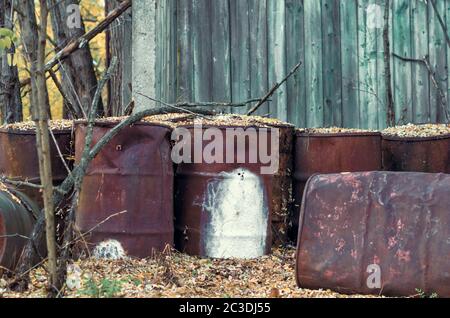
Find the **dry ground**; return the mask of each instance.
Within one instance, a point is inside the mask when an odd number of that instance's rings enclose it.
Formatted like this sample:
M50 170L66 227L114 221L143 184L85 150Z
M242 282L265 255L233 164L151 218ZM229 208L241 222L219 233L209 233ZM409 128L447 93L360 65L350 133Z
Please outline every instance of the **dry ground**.
M275 249L272 255L253 260L213 260L196 258L175 252L171 252L164 256L160 255L148 260L137 260L131 259L111 261L88 259L75 262L70 268L70 277L64 291L66 297L143 297L147 298L164 297L241 297L245 298L262 297L277 297L300 298L323 297L351 297L328 291L299 289L296 285L295 278L295 248ZM46 276L44 267L32 271L32 281L28 292L21 294L11 292L6 289L6 279L0 279L0 297L45 297Z

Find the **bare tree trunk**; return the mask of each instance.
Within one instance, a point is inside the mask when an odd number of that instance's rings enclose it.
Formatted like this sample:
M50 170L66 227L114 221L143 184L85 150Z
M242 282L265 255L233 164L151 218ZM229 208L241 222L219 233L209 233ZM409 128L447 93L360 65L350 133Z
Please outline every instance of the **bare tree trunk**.
M41 22L38 34L38 50L36 68L33 68L32 76L36 82L37 92L37 104L34 111L37 116L35 119L36 125L36 139L41 141L37 143L38 148L40 177L43 188L43 197L46 222L46 239L48 255L49 289L51 295L56 295L60 287L55 285L57 281L57 261L56 238L55 216L53 198L53 187L51 163L50 144L47 110L48 108L48 99L46 82L45 61L45 52L47 36L46 32L48 12L46 0L40 0L40 12Z
M38 59L38 38L38 29L36 17L34 0L17 0L15 3L18 16L21 33L21 39L23 46L23 50L25 58L30 67L30 70L34 69L36 73L36 63ZM38 101L36 93L38 91L35 80L31 80L31 109L37 106ZM45 88L45 94L47 97L46 106L47 104L47 113L50 119L51 115L48 99L47 88Z
M124 114L124 109L131 101L131 69L132 65L131 60L131 42L132 36L131 31L132 27L131 16L131 9L128 9L125 13L113 22L108 28L106 33L107 65L110 65L111 58L116 57L118 61L117 67L108 85L108 101L105 110L105 116L120 116ZM119 2L116 0L105 0L105 12L107 16L113 9L117 7Z
M94 68L92 55L88 43L85 46L70 55L68 58L61 62L62 66L60 69L61 75L61 82L66 93L71 100L72 105L79 107L83 107L86 114L92 102L97 86L97 80ZM74 39L78 38L85 33L85 27L80 15L79 25L77 25L77 11L71 11L72 8L78 8L79 1L75 0L47 0L48 5L51 13L52 27L57 47L61 49ZM101 101L100 102L98 114L103 115L103 105Z
M0 96L0 100L2 117L1 124L22 121L22 104L20 92L20 83L18 73L18 69L15 65L15 48L14 44L10 49L0 53L0 89L1 87ZM13 30L14 26L13 21L13 12L11 4L11 0L0 0L0 27L4 27Z

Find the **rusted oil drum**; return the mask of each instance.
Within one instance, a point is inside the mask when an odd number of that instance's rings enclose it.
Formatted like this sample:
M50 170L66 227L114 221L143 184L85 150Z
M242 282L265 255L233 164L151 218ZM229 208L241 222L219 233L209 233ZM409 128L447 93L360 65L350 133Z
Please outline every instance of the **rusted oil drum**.
M30 124L25 128L14 128L14 125L9 125L11 128L0 127L0 146L2 150L0 153L0 173L12 179L25 180L32 183L40 184L39 167L39 163L36 144L36 136L34 128L34 124ZM52 129L54 135L60 150L69 167L71 167L73 162L72 131L69 127L61 129ZM54 185L59 185L67 176L68 172L64 165L53 140L50 140L51 154L51 162ZM40 206L43 206L41 192L37 189L23 186L17 189L24 193ZM67 127L70 123L64 123L63 127ZM17 126L24 125L27 123L22 123Z
M410 172L445 173L450 173L450 134L432 137L402 137L387 135L383 135L382 147L383 153L383 169L387 171Z
M0 267L0 273L5 269L13 271L25 245L32 232L34 224L39 212L37 205L20 192L8 188L0 183Z
M307 183L301 210L297 252L297 282L300 287L316 289L322 288L350 294L355 293L394 296L413 296L420 290L427 295L436 294L441 297L450 297L450 175L436 174L395 172L364 172L313 176Z
M307 130L298 130L295 135L294 162L294 205L292 222L292 227L290 233L290 237L294 242L297 237L299 212L305 185L308 179L313 175L319 173L334 173L349 172L376 171L381 170L382 165L381 152L381 134L377 132L364 131L352 132L352 130L343 130L343 132L333 133L310 132Z
M91 249L103 242L111 240L118 241L127 255L142 258L151 256L153 251L163 251L167 245L173 245L174 228L173 221L173 189L174 177L173 164L170 157L171 149L170 136L171 130L163 126L140 123L126 127L107 144L89 166L81 188L79 206L76 215L76 222L82 233L90 232L85 238ZM79 162L84 147L86 128L85 123L77 123L76 128L76 162ZM93 144L97 143L116 123L110 122L98 122L94 128L93 137Z
M215 129L216 133L215 138L221 141L220 146L215 151L221 159L210 162L203 160L190 163L185 161L178 165L176 177L175 212L175 239L177 249L188 254L217 258L254 258L270 252L273 241L277 244L285 242L287 236L286 225L289 209L291 190L291 157L293 128L289 126L277 126L263 127L250 125L245 127L213 125L204 125L199 134L204 134L209 129ZM270 173L262 172L261 168L268 165L257 158L250 160L250 151L257 151L264 144L268 152L275 154L279 159L279 165ZM196 140L193 126L178 127L189 131L187 138L193 154ZM255 145L246 137L246 133L256 133L259 142ZM210 141L201 140L199 145L202 154L208 149ZM232 148L232 160L227 159ZM245 156L246 160L239 160L239 156ZM234 139L230 136L235 133L238 137ZM230 146L232 139L235 146ZM238 146L240 139L242 147ZM276 144L278 149L272 147Z

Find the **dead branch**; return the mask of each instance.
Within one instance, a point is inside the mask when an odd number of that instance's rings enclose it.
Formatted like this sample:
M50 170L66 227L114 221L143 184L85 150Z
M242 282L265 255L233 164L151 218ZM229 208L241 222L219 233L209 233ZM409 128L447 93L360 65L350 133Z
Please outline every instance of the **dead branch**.
M42 189L42 185L40 185L28 182L27 181L13 180L10 179L5 176L0 176L0 181L3 183L9 184L16 187L27 187L37 189Z
M105 30L110 24L124 12L131 7L132 1L130 0L126 0L122 2L103 19L100 23L91 30L80 37L72 41L56 54L45 66L45 71L47 72L60 62L66 58L71 54L84 46L99 34ZM30 79L27 79L21 82L22 86L30 83Z
M448 47L450 47L450 38L448 34L448 30L447 29L446 24L443 20L436 5L435 0L430 0L431 3L434 11L436 15L444 33Z
M266 102L267 102L272 95L277 91L279 87L285 83L291 76L295 74L302 64L302 62L299 62L290 72L281 82L275 84L269 92L247 113L247 115L251 115L256 112L259 108L261 106Z
M450 117L447 107L448 103L447 98L445 94L441 88L435 76L435 73L432 68L430 64L428 59L428 55L427 55L422 59L421 59L406 57L401 56L393 52L393 56L403 61L408 62L412 62L422 64L426 67L430 76L432 82L438 92L440 99L440 103L444 113L446 122L448 122Z
M74 119L81 118L82 118L82 114L78 114L78 113L69 98L64 89L53 70L51 69L48 71L55 85L63 98L64 102L63 104Z

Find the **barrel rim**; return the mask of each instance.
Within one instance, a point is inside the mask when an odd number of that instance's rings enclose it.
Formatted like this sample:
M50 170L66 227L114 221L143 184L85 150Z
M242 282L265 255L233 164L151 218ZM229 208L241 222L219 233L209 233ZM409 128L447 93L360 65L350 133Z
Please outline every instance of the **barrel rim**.
M8 128L0 128L0 134L15 135L22 135L35 136L37 131L33 130L23 130ZM51 132L55 135L62 135L71 134L73 130L71 129L56 129Z
M436 141L441 140L450 139L450 133L448 134L440 135L436 136L420 137L419 136L415 137L403 137L394 135L382 134L382 139L388 141L409 142L415 142L432 141Z
M262 122L261 126L256 125L258 124L240 125L224 125L202 124L202 129L216 128L221 129L234 129L238 128L249 129L247 128L264 129L278 128L283 129L291 129L292 131L296 128L294 127L296 126L288 124L290 125L264 124ZM183 124L185 125L180 125L175 128L195 129L193 128L197 127L193 124Z
M147 126L165 128L170 130L173 129L168 122L167 126L163 123L155 122L155 123L143 121L139 121L132 124L126 125L129 126ZM114 128L115 127L121 123L121 121L95 121L94 123L94 127ZM86 126L88 123L88 121L84 119L82 120L76 120L74 124L75 128L75 129L80 126Z
M349 132L327 133L312 133L304 131L301 131L297 130L296 133L296 137L300 137L307 138L311 137L316 138L338 138L357 137L381 137L381 132Z

